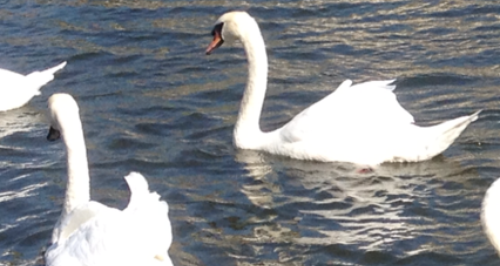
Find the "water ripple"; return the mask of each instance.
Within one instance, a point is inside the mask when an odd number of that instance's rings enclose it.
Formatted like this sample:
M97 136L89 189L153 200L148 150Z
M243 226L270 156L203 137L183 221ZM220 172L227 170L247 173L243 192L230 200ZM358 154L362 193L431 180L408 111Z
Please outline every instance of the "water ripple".
M474 265L497 265L498 257L484 236L479 221L479 209L485 190L498 175L500 140L497 136L500 114L498 106L500 27L499 7L495 1L339 1L191 1L161 0L81 1L39 0L31 2L15 0L6 2L0 11L2 67L25 73L67 60L68 66L26 107L0 115L0 176L3 185L0 191L0 265L43 265L42 255L60 211L65 185L66 168L62 143L46 143L46 99L51 93L64 91L73 94L79 102L88 150L93 198L115 207L125 207L129 195L123 176L133 170L142 172L151 181L151 187L169 201L174 232L174 242L170 252L176 265ZM281 125L310 104L327 95L347 77L357 82L373 79L397 78L397 97L419 123L430 124L483 109L481 116L445 154L422 164L384 164L370 173L362 173L354 165L301 162L251 151L238 151L231 146L231 135L246 77L246 62L240 44L227 44L209 57L203 56L213 24L219 14L235 9L248 11L260 22L270 60L269 87L260 126L268 131Z

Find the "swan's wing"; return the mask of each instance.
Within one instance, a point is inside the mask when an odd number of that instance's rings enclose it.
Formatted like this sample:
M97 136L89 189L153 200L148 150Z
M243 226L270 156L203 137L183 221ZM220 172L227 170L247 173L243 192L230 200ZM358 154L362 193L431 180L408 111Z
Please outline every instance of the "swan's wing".
M147 180L139 173L135 172L131 172L125 179L130 189L131 193L130 201L124 212L135 217L144 217L148 222L148 227L144 229L143 233L145 236L149 235L150 243L152 249L156 250L155 257L162 260L169 260L167 252L172 242L171 224L168 215L168 205L165 201L161 201L159 195L155 192L150 192Z
M54 79L54 74L65 67L67 62L63 62L58 65L42 71L35 71L27 75L26 74L26 78L34 88L38 89L37 90L46 84Z
M9 70L4 69L0 69L0 80L2 85L0 87L0 111L4 111L6 110L15 108L27 101L36 94L29 85L29 83L25 76Z
M126 209L132 209L144 205L143 201L147 201L149 200L148 196L151 194L149 190L149 186L147 180L139 173L135 172L131 172L130 174L124 177L128 185L131 192L130 202ZM152 199L155 201L159 201L159 196Z
M64 62L54 67L43 71L36 71L25 76L5 69L0 69L0 79L1 83L0 92L0 111L5 111L23 106L25 104L33 97L40 94L40 88L50 81L54 79L54 73L63 68L67 64Z
M41 71L35 71L27 75L23 75L6 69L0 69L0 79L2 82L2 88L5 88L10 91L10 93L22 92L26 93L26 90L31 91L35 94L40 94L38 90L43 86L54 79L54 74L58 71L62 69L66 66L66 62L63 62L58 65L48 69Z
M4 85L7 84L15 84L12 82L17 82L21 80L25 79L25 76L21 74L5 69L1 69L0 67L0 78L5 82Z
M332 138L347 130L351 135L355 131L365 131L369 128L374 126L379 127L388 126L392 127L396 125L409 124L414 122L413 116L399 104L393 91L395 86L391 84L394 80L386 81L374 81L362 83L351 86L351 81L347 80L341 84L337 90L301 112L282 128L280 134L284 141L293 142L308 140L321 140L325 138Z
M110 212L112 213L119 212L119 210L115 209L94 201L91 201L87 203L76 208L70 213L65 217L63 217L57 224L54 230L52 238L52 243L64 241L76 230L83 224L95 217L101 214Z

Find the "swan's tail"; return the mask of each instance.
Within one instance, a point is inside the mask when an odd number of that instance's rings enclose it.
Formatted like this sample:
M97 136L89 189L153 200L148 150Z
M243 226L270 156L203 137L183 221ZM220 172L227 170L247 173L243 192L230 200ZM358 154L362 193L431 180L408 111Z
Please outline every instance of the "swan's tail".
M38 95L40 94L39 89L46 84L54 79L54 74L65 67L67 62L62 62L62 63L54 67L41 71L35 71L27 75L26 76L30 82L37 90L36 94L34 95Z
M171 263L167 253L172 241L171 225L168 216L168 205L165 201L161 201L159 195L155 192L150 192L147 180L139 173L135 172L131 172L125 179L131 191L131 196L130 201L127 207L124 211L130 213L132 218L137 219L140 225L146 225L141 228L141 235L154 253L154 258L159 261L166 264Z
M459 117L431 127L418 127L418 130L409 135L411 139L405 138L406 145L401 145L400 156L394 159L394 161L421 161L430 159L440 154L448 148L453 143L469 124L478 119L478 115L482 111L480 110L471 115Z
M481 217L481 221L485 232L489 240L500 254L500 214L497 210L498 204L500 201L500 179L497 179L490 187L487 191L482 204Z

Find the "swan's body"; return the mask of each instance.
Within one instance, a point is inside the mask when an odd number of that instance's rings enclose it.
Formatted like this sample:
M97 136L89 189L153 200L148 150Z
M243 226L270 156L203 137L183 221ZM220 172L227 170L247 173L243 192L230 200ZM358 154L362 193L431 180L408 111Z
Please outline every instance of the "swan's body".
M167 252L172 240L167 204L155 193L150 192L147 181L139 173L132 173L125 178L131 191L131 197L127 208L123 211L108 207L98 202L90 201L88 165L82 127L78 112L78 106L72 97L66 94L55 94L48 100L53 123L48 137L51 141L62 135L68 153L68 181L62 214L54 229L51 245L45 255L47 266L61 266L65 265L84 266L125 265L162 265L169 266L173 265L168 256Z
M303 111L282 127L272 132L262 132L259 126L260 116L266 92L268 64L264 41L256 21L245 12L229 12L220 17L213 31L214 39L207 50L207 55L228 40L240 40L243 44L249 64L249 72L247 84L243 97L234 131L233 142L236 147L242 149L262 150L274 154L281 155L303 160L332 161L340 161L372 165L388 162L415 162L429 159L439 154L449 147L465 128L478 117L478 112L471 115L457 118L432 127L422 127L415 125L413 117L399 104L393 91L395 87L392 81L374 81L352 85L351 80L346 80L332 93Z
M24 105L35 96L40 94L40 88L54 79L54 73L63 68L66 64L66 61L56 66L42 71L36 71L26 75L19 74L5 69L0 69L0 78L1 82L0 89L0 111L5 111L18 108Z
M166 252L171 242L170 226L167 215L168 209L166 202L160 201L158 194L150 192L146 180L139 173L131 173L126 179L131 191L131 198L127 208L122 211L110 208L106 209L87 217L86 221L78 225L65 240L56 242L47 250L46 257L47 266L62 266L66 265L83 266L128 265L132 266L141 265L160 265L169 266L173 265ZM88 212L87 205L75 209L69 216L67 220L75 218L80 222L80 213ZM146 185L144 187L136 184L142 182Z
M482 224L485 232L488 238L499 254L500 254L500 212L498 212L498 205L500 202L500 179L497 179L490 187L487 191L482 204L481 219Z

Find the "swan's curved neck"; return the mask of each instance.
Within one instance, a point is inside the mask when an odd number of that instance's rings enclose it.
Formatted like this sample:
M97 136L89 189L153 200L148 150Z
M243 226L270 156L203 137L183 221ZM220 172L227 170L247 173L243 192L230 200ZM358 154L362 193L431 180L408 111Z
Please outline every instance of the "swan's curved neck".
M234 142L236 147L246 149L250 149L257 148L260 144L265 134L260 130L259 122L265 96L267 84L268 64L264 41L258 26L256 22L248 25L246 32L242 34L241 38L248 60L248 80L241 103L237 121L234 130Z
M68 176L65 200L63 210L63 216L68 214L76 207L89 201L90 199L90 184L88 166L86 148L81 122L78 116L69 121L69 125L65 126L65 123L60 123L62 128L61 131L67 152L67 160Z

